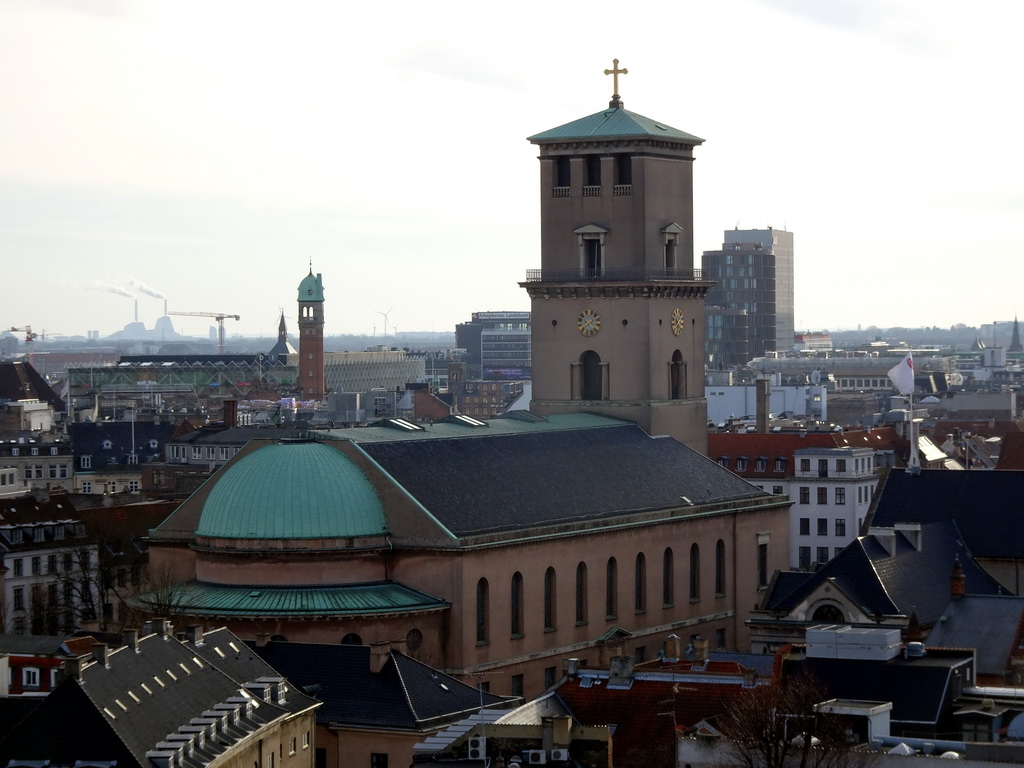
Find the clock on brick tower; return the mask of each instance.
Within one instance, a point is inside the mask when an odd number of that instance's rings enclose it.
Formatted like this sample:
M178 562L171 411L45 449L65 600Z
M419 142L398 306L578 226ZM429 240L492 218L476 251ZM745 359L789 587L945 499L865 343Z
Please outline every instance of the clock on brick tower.
M524 286L532 301L533 396L531 409L539 413L594 412L634 421L652 435L668 434L702 452L706 452L706 404L703 391L704 329L704 298L711 285L693 267L693 206L692 177L693 149L704 140L625 109L616 92L607 109L530 137L540 150L541 186L541 269L529 271ZM616 66L606 73L625 74Z
M306 400L323 400L325 396L324 323L324 299L321 273L313 274L311 268L309 273L300 283L298 290L299 361L297 387L302 398Z

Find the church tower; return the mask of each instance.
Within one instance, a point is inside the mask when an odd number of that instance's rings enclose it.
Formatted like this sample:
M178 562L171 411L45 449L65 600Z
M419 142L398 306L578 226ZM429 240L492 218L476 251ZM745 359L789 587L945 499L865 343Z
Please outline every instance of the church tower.
M309 273L301 282L298 289L299 362L297 387L303 400L325 400L325 383L323 291L321 273L313 275L311 268Z
M706 452L706 402L704 398L704 297L712 285L693 268L693 149L704 140L625 109L618 93L618 75L627 73L613 61L614 94L607 109L528 138L539 147L541 175L541 269L529 271L523 286L531 298L532 316L533 394L531 409L539 413L592 412L634 421L652 435L668 434L700 452Z

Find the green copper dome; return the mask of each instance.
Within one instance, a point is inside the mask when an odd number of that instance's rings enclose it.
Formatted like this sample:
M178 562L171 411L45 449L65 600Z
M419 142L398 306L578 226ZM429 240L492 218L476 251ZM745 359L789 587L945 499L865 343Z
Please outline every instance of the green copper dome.
M314 276L310 269L310 273L300 282L298 289L298 302L308 302L312 301L319 302L324 302L322 280L322 276L319 272Z
M201 536L240 539L306 539L358 537L380 535L387 529L381 502L369 480L349 458L331 446L311 441L283 441L256 450L224 469L205 502L196 534Z

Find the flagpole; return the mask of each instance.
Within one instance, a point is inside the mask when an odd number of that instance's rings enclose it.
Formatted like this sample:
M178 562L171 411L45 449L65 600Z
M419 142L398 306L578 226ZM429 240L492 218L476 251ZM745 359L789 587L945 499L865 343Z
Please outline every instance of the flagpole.
M907 472L913 475L919 475L921 470L918 445L915 433L913 408L913 389L910 390L909 397L910 443L910 450L908 462Z

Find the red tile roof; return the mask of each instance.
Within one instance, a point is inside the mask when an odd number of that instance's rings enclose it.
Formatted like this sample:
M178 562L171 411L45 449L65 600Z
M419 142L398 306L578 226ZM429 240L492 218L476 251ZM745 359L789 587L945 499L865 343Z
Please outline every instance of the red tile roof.
M1024 469L1024 432L1008 432L1003 437L999 458L996 469L1001 470L1020 470Z
M750 691L744 684L744 668L736 662L711 662L702 670L695 670L693 661L660 666L657 672L637 671L629 689L610 687L607 674L583 671L577 678L565 681L556 691L577 721L585 725L614 725L613 742L614 763L620 768L648 766L657 761L652 756L673 754L676 728L689 728L704 720L726 712L731 702Z
M893 427L876 429L839 432L716 433L708 434L708 454L711 459L717 461L724 456L729 458L728 468L745 479L783 479L794 475L793 459L795 451L804 448L818 448L867 447L876 450L893 450L899 439ZM738 470L736 459L741 456L748 458L745 470ZM764 471L757 471L757 460L760 456L767 459ZM777 466L777 458L786 459L781 466Z

